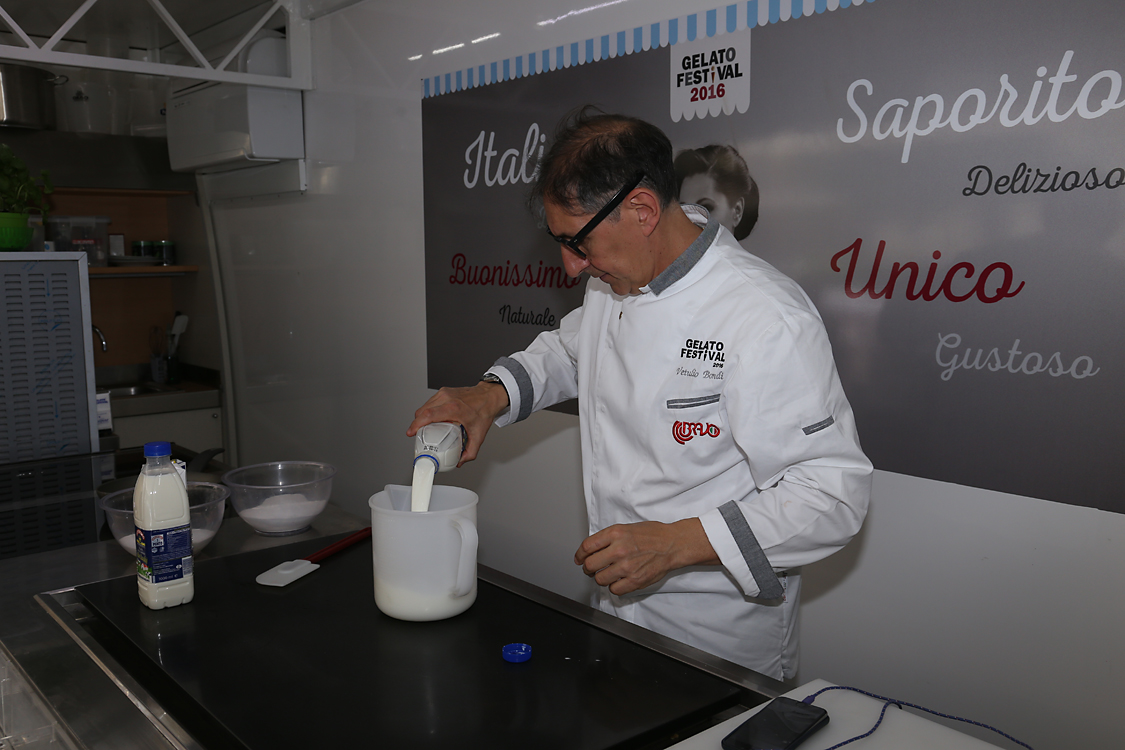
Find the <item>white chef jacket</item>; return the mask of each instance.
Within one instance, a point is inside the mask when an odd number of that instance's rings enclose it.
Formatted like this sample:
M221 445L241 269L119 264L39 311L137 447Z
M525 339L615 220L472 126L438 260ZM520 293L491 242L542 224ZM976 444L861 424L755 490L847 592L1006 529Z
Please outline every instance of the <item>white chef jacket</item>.
M590 278L582 306L564 317L558 330L542 333L526 350L501 359L492 369L509 391L510 409L495 422L500 427L525 418L532 412L576 396L579 403L583 481L591 534L613 524L698 518L723 565L681 568L648 588L620 597L599 586L595 607L778 679L794 677L797 664L796 612L800 583L798 567L821 559L844 546L859 530L867 510L872 466L860 448L851 409L839 381L826 332L816 308L797 284L746 250L699 206L684 206L685 213L705 231L673 264L636 295L619 296L600 280Z

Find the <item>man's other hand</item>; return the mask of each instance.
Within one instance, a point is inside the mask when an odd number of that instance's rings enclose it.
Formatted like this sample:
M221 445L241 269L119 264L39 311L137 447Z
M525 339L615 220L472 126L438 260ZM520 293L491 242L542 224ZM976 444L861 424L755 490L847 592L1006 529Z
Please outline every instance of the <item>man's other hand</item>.
M711 545L698 518L690 518L668 524L657 522L642 522L610 526L588 537L580 546L573 560L600 585L608 586L610 593L622 595L653 585L674 570L692 565L720 564L719 559Z

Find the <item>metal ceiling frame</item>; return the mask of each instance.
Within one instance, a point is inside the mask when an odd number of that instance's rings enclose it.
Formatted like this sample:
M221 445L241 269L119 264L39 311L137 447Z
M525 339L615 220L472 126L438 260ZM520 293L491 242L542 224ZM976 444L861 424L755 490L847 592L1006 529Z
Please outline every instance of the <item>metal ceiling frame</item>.
M309 90L313 88L311 69L311 24L299 11L300 0L276 0L240 40L220 64L213 66L159 0L146 0L198 66L172 64L105 57L78 53L61 52L54 49L64 37L99 0L85 0L79 7L42 46L36 44L3 7L5 0L0 0L0 17L25 46L0 43L0 60L96 69L206 81L237 83L286 89ZM286 33L289 61L289 76L278 76L243 73L227 70L228 66L278 10L284 10L287 15Z

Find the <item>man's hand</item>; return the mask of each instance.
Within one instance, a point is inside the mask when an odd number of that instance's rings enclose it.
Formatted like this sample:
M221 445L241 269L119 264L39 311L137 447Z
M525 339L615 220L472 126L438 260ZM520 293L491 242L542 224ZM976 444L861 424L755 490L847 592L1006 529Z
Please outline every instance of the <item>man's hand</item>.
M457 467L475 459L487 433L493 422L508 406L508 397L504 386L497 383L482 382L472 387L452 388L442 388L415 412L415 419L408 428L407 436L413 437L424 425L435 422L450 422L462 425L468 436L468 441Z
M706 535L698 518L689 518L669 524L657 522L644 522L614 525L595 533L583 541L575 555L575 563L583 567L584 572L615 595L623 595L646 587L659 581L671 571L692 565L712 565L721 563Z

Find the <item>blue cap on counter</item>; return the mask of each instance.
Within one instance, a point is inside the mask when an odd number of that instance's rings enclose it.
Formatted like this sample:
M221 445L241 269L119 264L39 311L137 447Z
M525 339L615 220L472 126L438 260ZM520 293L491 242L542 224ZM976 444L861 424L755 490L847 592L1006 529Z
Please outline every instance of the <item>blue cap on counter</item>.
M532 653L532 649L530 645L523 643L512 643L503 646L502 653L504 660L513 663L519 663L528 661L531 657Z
M171 452L171 446L170 442L149 442L144 445L144 456L148 457L169 456Z

